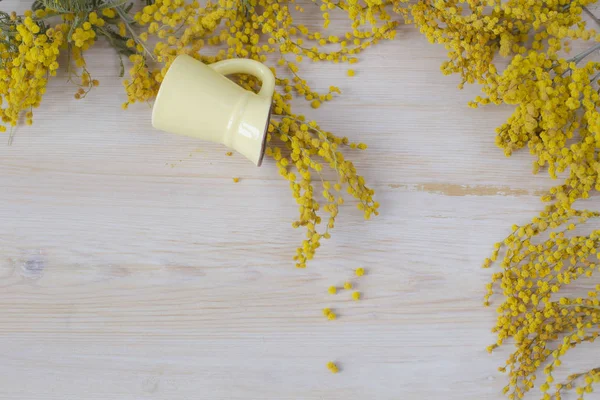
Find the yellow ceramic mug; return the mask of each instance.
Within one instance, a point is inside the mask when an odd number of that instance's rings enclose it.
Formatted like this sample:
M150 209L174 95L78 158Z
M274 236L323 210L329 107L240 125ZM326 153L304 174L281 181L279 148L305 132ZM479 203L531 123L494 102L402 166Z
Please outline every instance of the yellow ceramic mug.
M172 133L196 137L205 140L221 143L239 152L258 166L261 164L264 153L265 142L275 84L275 79L270 69L257 61L246 59L230 59L207 65L187 55L180 55L172 63L160 87L152 112L152 124L155 128ZM255 76L262 81L260 92L256 94L246 90L224 76L235 73L242 73Z

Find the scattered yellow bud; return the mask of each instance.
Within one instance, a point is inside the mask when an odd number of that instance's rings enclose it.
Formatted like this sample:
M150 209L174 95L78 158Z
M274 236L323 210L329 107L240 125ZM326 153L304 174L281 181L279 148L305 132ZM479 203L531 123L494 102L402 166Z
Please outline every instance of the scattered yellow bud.
M328 362L327 364L327 368L333 373L338 373L339 371L339 369L337 365L333 362Z

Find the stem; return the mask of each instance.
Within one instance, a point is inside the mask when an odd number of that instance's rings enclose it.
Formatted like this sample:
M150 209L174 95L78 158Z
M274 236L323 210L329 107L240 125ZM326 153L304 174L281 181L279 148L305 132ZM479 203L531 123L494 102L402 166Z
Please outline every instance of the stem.
M585 308L589 309L600 310L600 306L589 305L577 304L570 304L566 305L560 305L563 307L578 307Z
M119 58L120 64L120 72L119 77L123 77L124 75L124 69L123 56L124 52L121 48L120 50L119 47L115 41L115 39L111 36L109 32L101 28L98 28L98 31L103 35L104 35L111 45L112 45L116 52Z
M575 62L576 64L578 63L598 49L600 49L600 43L597 43L597 44L593 46L585 51L572 58L570 61Z
M595 16L587 7L583 6L582 9L583 7L584 12L586 12L594 21L595 22L599 25L600 25L600 19Z
M15 127L13 126L11 126L10 129L8 141L8 144L9 146L12 145L15 131Z
M154 55L148 50L144 44L139 38L131 26L129 17L128 17L127 13L125 13L121 6L115 8L119 16L124 23L126 27L130 32L135 42L140 44L143 48L144 50L153 61L155 60Z

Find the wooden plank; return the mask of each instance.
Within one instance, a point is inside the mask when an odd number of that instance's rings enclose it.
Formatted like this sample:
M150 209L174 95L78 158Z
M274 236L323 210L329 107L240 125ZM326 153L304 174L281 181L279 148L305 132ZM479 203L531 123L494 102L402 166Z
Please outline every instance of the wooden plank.
M53 80L32 127L19 128L13 146L0 145L0 357L0 399L58 399L275 399L497 399L506 381L496 370L507 355L506 349L490 357L484 349L493 339L494 310L481 307L483 288L491 273L478 267L493 245L508 234L511 223L525 223L542 208L538 195L556 183L544 176L532 177L530 156L522 152L507 160L494 145L494 130L511 112L506 106L473 111L465 106L478 89L456 90L457 79L439 74L445 50L428 44L412 27L405 27L396 41L371 48L356 67L356 78L345 77L346 65L307 65L301 71L315 88L340 85L343 96L315 111L300 101L297 106L328 129L369 144L369 151L349 154L378 195L382 216L366 223L351 201L342 207L334 234L306 270L295 270L291 258L304 233L290 228L297 211L286 182L279 178L272 159L257 169L239 155L225 157L226 148L152 130L149 106L137 105L124 112L119 108L125 97L117 77L118 60L105 45L91 51L89 58L90 72L102 82L84 101L76 101L64 75ZM326 288L351 278L365 300L353 303L348 292L328 296ZM576 370L598 358L589 348L572 356L569 365ZM2 1L2 10L25 9L28 2ZM340 315L336 322L323 319L321 308L330 307ZM340 363L341 373L333 376L324 367L330 359ZM353 268L365 266L366 277L352 279ZM93 68L100 59L114 68ZM346 21L339 19L333 24L341 30Z

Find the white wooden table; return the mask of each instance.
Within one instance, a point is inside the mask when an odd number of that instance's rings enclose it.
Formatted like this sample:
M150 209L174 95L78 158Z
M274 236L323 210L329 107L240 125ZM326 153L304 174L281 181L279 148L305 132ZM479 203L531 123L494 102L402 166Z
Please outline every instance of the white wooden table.
M125 97L118 77L118 60L106 46L93 50L87 60L92 73L102 83L81 102L72 98L76 89L61 76L53 80L32 127L19 128L12 147L0 144L0 398L46 400L175 399L304 399L499 399L507 379L496 371L508 354L508 348L489 356L484 348L495 340L490 331L495 319L494 309L482 307L483 287L492 272L479 268L495 242L507 236L512 223L524 223L543 207L538 194L554 184L548 177L530 175L530 156L524 152L507 159L494 144L494 129L510 114L510 108L469 109L466 105L478 89L457 90L458 77L445 77L438 71L446 51L430 44L411 26L400 30L397 40L371 48L356 67L357 77L347 78L345 65L305 65L302 71L313 87L323 89L334 83L344 90L340 98L314 111L301 101L297 105L325 128L367 143L370 150L349 155L375 190L382 215L366 223L351 201L342 207L335 231L306 270L295 269L291 258L304 233L290 226L298 210L285 181L280 178L271 158L257 169L239 155L227 157L222 146L158 132L150 126L150 108L141 104L122 112L120 106ZM343 283L361 265L368 274L355 282L365 300L353 303L347 291L330 297L326 287ZM588 348L571 356L570 367L592 366L598 355ZM327 322L320 312L325 306L336 310L339 319ZM2 10L27 8L27 2L2 1ZM324 366L333 359L342 370L334 376ZM100 61L109 59L109 68L93 68Z

